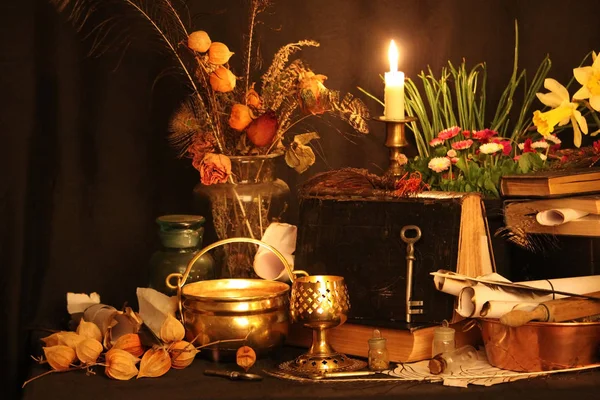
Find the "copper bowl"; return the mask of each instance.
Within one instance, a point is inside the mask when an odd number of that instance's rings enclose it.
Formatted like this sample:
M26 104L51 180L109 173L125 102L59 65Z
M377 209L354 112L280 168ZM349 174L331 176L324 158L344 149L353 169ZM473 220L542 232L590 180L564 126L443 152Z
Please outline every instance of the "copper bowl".
M600 362L600 322L562 323L531 322L519 327L508 327L496 319L480 319L482 335L489 364L496 367L513 371L528 372L546 371L584 366Z

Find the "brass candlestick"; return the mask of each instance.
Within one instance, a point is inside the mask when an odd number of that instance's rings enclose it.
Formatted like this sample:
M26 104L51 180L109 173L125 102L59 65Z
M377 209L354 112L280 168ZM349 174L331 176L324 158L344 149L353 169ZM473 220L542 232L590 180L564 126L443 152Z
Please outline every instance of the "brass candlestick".
M389 157L390 163L385 175L391 175L395 177L401 176L403 175L403 171L399 162L398 161L400 154L403 154L403 148L408 146L409 144L406 138L405 124L416 121L417 117L408 117L399 120L389 119L382 116L375 119L386 123L386 139L384 145L389 148Z

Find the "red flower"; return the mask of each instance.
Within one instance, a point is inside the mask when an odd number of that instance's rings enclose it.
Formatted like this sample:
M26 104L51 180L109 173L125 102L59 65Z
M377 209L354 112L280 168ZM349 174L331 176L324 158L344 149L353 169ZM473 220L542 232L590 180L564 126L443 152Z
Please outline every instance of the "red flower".
M593 142L593 148L596 153L600 153L600 140L596 140L598 141Z
M534 152L536 151L531 146L532 144L532 140L529 138L524 142L523 153Z
M460 133L461 129L460 127L455 126L450 128L449 128L442 131L438 134L438 138L445 140L450 139L456 136Z
M497 132L487 128L483 130L482 130L472 133L472 137L475 139L479 140L482 144L488 143L490 139L494 136L498 134Z
M510 155L510 154L512 150L512 145L510 141L508 140L503 140L500 138L494 138L493 141L495 143L501 144L503 147L503 154L506 156Z

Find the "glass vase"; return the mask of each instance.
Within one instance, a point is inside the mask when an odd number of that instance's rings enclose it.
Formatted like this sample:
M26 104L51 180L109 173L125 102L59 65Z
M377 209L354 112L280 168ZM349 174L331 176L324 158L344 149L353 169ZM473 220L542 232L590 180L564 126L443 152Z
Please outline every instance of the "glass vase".
M271 154L252 156L231 156L232 170L232 182L210 185L197 184L193 191L197 208L210 211L212 225L218 240L234 237L247 237L261 239L266 228L272 221L285 222L285 215L290 199L290 190L288 185L276 176L276 161L282 154ZM257 245L249 243L232 243L215 250L215 254L217 274L222 278L257 278L252 267Z

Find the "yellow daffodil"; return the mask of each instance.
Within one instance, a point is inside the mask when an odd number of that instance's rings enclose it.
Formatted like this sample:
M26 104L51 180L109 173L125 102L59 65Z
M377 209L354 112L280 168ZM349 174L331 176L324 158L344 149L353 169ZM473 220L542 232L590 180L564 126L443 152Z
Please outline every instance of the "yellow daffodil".
M591 66L576 68L573 71L575 79L583 86L574 94L573 99L578 100L589 99L590 104L593 109L600 112L600 57L597 57L595 53L593 53L593 62Z
M577 110L578 104L570 101L570 97L567 89L554 79L548 78L544 80L544 87L549 90L549 93L536 93L536 95L541 102L547 106L554 108L548 112L534 111L533 122L537 129L543 136L547 136L551 134L556 126L563 126L570 122L572 123L574 134L574 142L575 146L580 147L582 138L581 133L588 134L588 129L587 122L580 112Z

